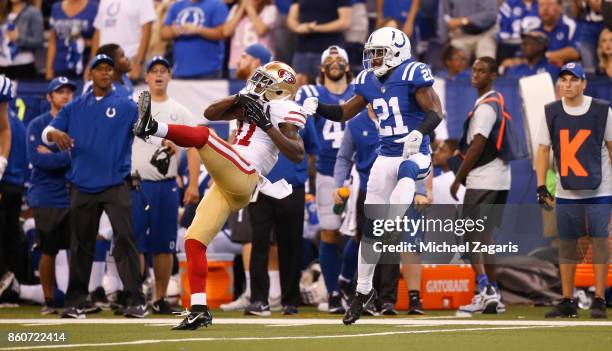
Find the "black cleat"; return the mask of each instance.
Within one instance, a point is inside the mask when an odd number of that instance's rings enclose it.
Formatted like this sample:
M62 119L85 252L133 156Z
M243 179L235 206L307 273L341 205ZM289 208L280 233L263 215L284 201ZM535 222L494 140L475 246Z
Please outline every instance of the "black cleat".
M296 306L291 305L287 305L282 307L282 315L296 315L298 314L298 310Z
M328 312L334 314L344 314L345 310L342 304L342 296L338 291L334 291L329 295L328 302Z
M245 308L244 313L246 315L254 315L259 316L266 317L271 315L270 306L269 304L264 303L260 301L254 301L256 302L252 302Z
M550 311L545 314L545 318L555 318L559 317L566 318L576 318L578 317L576 301L572 299L567 298L563 298L560 303L556 306Z
M150 92L144 90L140 95L138 101L138 119L135 124L133 128L133 135L143 138L154 134L157 130L158 125L156 121L152 118L151 109L151 97Z
M69 307L64 309L64 311L60 314L60 318L82 319L86 318L85 312L81 309L77 307Z
M212 324L212 316L208 309L207 305L195 305L191 307L191 311L186 310L178 315L182 316L186 316L180 324L172 328L172 330L195 330L202 327L206 327Z
M147 306L148 305L145 304L141 305L137 305L127 306L124 311L124 317L129 318L143 318L147 316L148 314Z
M409 300L408 315L424 315L425 313L423 309L422 303L420 298L420 294L418 290L411 290L409 293Z
M395 308L394 304L389 302L387 303L383 303L381 306L381 314L384 315L398 315L398 311Z
M374 301L377 295L375 289L373 289L366 295L356 292L352 302L345 314L342 321L345 325L349 325L355 323L361 316L364 310L368 305Z
M592 303L591 308L591 318L596 319L608 319L606 307L607 308L606 302L603 298L599 297L595 297Z
M88 301L85 301L79 305L79 309L83 311L86 314L90 314L97 313L102 311L102 308L87 300Z
M92 304L104 310L110 310L111 306L104 289L102 286L100 286L90 293L90 297Z
M175 310L164 298L161 299L152 303L152 308L153 314L158 314L171 315L180 311Z

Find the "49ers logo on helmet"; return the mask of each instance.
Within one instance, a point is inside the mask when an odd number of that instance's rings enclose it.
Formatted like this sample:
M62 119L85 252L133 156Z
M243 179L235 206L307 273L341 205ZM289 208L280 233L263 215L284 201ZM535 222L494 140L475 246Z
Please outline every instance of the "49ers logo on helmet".
M285 81L290 84L295 84L296 80L293 74L290 72L283 69L279 69L278 72L279 77L283 79Z

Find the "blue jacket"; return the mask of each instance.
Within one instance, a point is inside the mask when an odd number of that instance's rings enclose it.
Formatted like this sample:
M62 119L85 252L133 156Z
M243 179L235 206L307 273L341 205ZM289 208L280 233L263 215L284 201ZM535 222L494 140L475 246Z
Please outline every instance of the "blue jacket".
M25 140L25 128L23 124L13 113L9 113L9 123L11 131L11 145L7 167L2 177L1 182L21 186L23 186L26 180L28 172L28 163L26 155Z

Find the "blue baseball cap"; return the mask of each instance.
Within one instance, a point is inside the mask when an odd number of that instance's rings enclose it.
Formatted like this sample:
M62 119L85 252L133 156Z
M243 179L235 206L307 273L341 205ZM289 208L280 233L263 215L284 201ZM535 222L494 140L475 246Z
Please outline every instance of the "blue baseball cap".
M169 70L171 70L171 66L168 60L166 59L162 56L156 56L152 58L147 65L146 73L147 72L148 72L152 69L155 64L161 64L167 68Z
M50 81L48 85L47 92L48 93L59 90L61 88L66 86L70 88L73 92L77 89L76 85L67 78L63 76L59 76Z
M270 51L263 46L259 44L253 44L246 48L245 52L249 55L256 58L260 60L262 66L268 63L269 63L272 57L272 55Z
M561 69L558 76L562 76L564 73L568 72L575 76L576 77L582 80L586 80L586 76L583 68L581 64L577 62L569 62L571 63L566 63Z
M92 69L96 66L101 63L106 63L114 67L114 61L108 56L104 54L100 54L95 56L90 65L90 69Z

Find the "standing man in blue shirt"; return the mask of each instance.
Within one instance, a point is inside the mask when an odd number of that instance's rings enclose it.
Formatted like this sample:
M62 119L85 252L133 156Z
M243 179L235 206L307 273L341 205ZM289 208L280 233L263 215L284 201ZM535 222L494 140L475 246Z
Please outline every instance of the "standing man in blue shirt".
M175 78L220 78L224 54L224 39L222 27L228 15L227 6L220 0L182 0L171 5L165 20L161 32L162 39L167 41L174 40L173 52L174 64L173 70Z
M132 83L127 74L131 71L132 65L130 59L126 56L124 51L118 44L110 43L111 44L106 44L98 48L95 55L105 55L111 58L115 64L112 76L112 88L117 94L131 99L134 92L134 88ZM84 93L91 92L93 82L91 80L84 85L83 90Z
M36 230L39 236L41 255L39 266L40 279L45 299L41 312L44 315L56 313L54 300L55 266L55 258L59 250L69 249L70 240L69 213L69 193L65 175L70 166L70 154L66 151L60 151L55 145L47 146L42 142L41 137L43 131L63 107L72 100L76 86L64 76L53 79L49 84L47 91L47 99L50 103L51 110L33 119L27 127L27 155L32 168L27 196L28 205L32 208L35 221Z
M107 213L114 230L114 248L113 253L121 279L129 300L123 315L127 317L143 318L148 312L141 286L140 264L132 230L131 211L131 188L128 180L131 168L131 151L133 140L132 128L138 117L137 106L132 100L118 94L112 89L113 61L108 55L97 55L91 63L92 90L64 107L43 132L42 139L47 145L57 144L60 150L70 150L71 166L66 177L71 184L71 244L69 285L66 297L66 308L62 314L63 318L84 318L82 306L88 295L88 287L99 221L103 210Z

